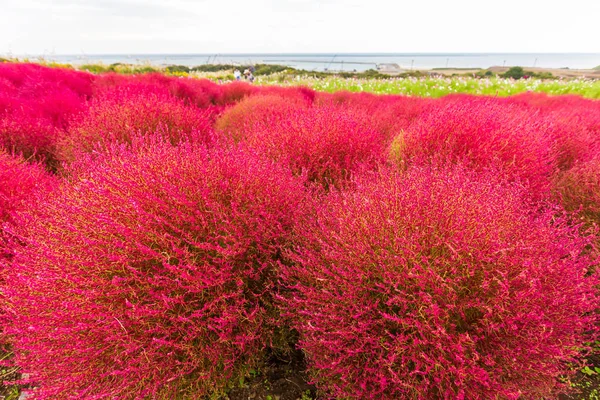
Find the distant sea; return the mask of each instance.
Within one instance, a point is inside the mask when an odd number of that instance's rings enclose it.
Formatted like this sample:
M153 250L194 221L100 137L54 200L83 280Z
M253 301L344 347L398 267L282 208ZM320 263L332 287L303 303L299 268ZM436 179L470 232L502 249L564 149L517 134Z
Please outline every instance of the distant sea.
M115 63L194 66L206 64L227 64L242 65L263 63L284 65L303 69L321 71L362 71L376 68L385 64L396 64L403 69L466 68L487 68L493 66L512 66L554 68L589 69L600 66L600 53L442 53L335 53L261 54L141 54L67 55L43 56L44 59L73 64L96 63L110 64Z

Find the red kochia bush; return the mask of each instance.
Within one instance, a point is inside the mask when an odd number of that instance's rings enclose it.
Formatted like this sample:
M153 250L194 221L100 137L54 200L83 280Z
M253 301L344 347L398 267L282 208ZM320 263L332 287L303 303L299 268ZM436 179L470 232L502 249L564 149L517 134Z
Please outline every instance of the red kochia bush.
M222 92L220 99L220 104L226 105L235 103L240 101L246 97L259 93L260 89L257 87L245 82L234 81L234 82L229 83L221 86Z
M91 94L92 75L68 70L48 68L30 64L8 64L0 64L0 146L15 154L19 154L28 159L34 158L45 162L48 168L53 169L57 166L56 146L61 133L67 128L68 122L73 115L83 110L85 101Z
M380 95L365 92L355 93L341 91L333 93L320 93L316 101L318 104L338 104L350 109L358 110L368 114L371 126L379 131L386 139L393 138L408 127L431 107L436 101L424 98L404 96Z
M600 224L600 158L597 157L590 160L580 162L576 164L568 170L557 174L554 183L555 195L558 201L563 205L566 210L578 213L588 223L593 223Z
M289 100L294 101L299 100L307 104L311 104L315 101L317 93L314 90L307 87L300 86L294 87L266 86L260 86L258 94L263 95L276 95Z
M300 335L300 346L305 352L315 380L319 387L334 398L373 399L434 399L549 398L559 386L557 378L567 374L566 365L585 347L586 333L594 327L590 314L597 306L596 277L584 277L593 260L584 254L588 242L552 210L539 212L524 205L522 187L500 184L494 173L475 174L461 167L453 168L413 167L402 173L383 171L357 181L356 190L331 194L328 206L320 212L318 225L304 231L307 242L293 257L299 266L287 268L284 276L292 291L283 304Z
M18 111L11 113L5 117L0 119L0 147L12 154L24 157L26 159L33 159L44 162L51 169L55 168L58 163L57 156L57 145L60 135L60 130L54 126L47 120L33 117L26 111Z
M247 98L230 108L219 117L215 124L215 128L228 138L236 142L243 140L247 133L254 125L263 126L276 123L287 118L298 109L308 107L307 103L298 99L285 98L277 95L256 95Z
M556 156L553 150L552 138L547 133L550 127L533 112L494 99L469 96L455 96L442 100L437 109L431 109L396 138L392 146L393 159L402 164L427 162L432 159L441 159L468 163L470 167L480 170L493 166L499 166L510 180L517 180L528 184L534 198L539 199L549 195L551 177L556 169Z
M172 94L177 97L183 100L188 104L194 105L198 107L205 108L221 102L222 90L220 86L213 82L206 79L177 78L172 81L169 87Z
M16 214L30 209L51 190L56 186L56 181L51 175L44 171L43 167L37 164L27 163L24 159L10 155L0 149L0 280L2 287L6 285L5 276L14 252L9 226L17 225L20 221ZM0 355L4 381L10 380L16 377L10 371L14 366L10 357L11 351L11 343L4 334L6 297L3 295L0 299ZM5 382L0 382L0 392L5 392Z
M256 363L262 350L270 342L272 327L266 322L272 311L270 296L275 279L273 268L280 252L290 245L292 228L303 205L303 185L284 168L242 150L207 150L186 143L178 147L136 139L132 149L116 149L88 166L83 159L76 180L66 185L33 216L21 239L26 244L17 255L7 291L11 304L10 332L15 339L16 360L37 387L38 398L133 399L178 397L198 398L244 376Z
M595 156L600 150L600 101L587 99L573 95L551 96L541 93L527 93L507 98L506 101L522 108L529 108L539 112L538 119L546 118L550 123L549 134L554 142L554 150L557 156L558 165L561 170L567 170L576 163L587 160Z
M19 88L21 97L36 97L48 91L53 91L57 88L63 88L73 92L82 97L89 97L92 93L92 83L95 78L94 75L85 72L81 72L63 68L52 68L30 63L0 63L0 76L10 82L16 87Z
M310 180L326 186L342 184L356 170L364 166L372 167L378 164L384 157L385 142L380 134L369 126L369 119L367 115L356 110L348 110L342 107L333 105L312 107L299 99L296 103L276 96L256 96L243 101L223 114L217 123L217 127L234 140L243 142L274 159L289 165L293 171L298 174L305 172Z
M27 163L23 158L11 155L0 149L0 260L10 253L10 249L7 247L6 236L4 229L5 224L10 223L15 223L14 219L15 213L25 211L31 207L39 196L43 196L56 186L56 180L50 175L38 164Z
M105 146L112 142L129 142L132 136L140 133L144 134L153 133L159 130L174 143L184 139L190 139L208 143L212 138L213 117L211 110L202 110L192 106L187 106L180 100L151 86L143 85L126 85L105 92L93 100L87 112L80 114L79 118L74 121L67 134L60 144L61 159L71 161L83 152L88 152L98 145Z

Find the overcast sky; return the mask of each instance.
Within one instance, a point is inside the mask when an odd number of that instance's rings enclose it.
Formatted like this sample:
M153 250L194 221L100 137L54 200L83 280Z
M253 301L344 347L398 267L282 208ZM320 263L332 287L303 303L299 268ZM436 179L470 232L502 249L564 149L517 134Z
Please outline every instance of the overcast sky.
M381 52L587 52L600 53L600 33L597 28L600 15L600 0L572 0L555 3L545 0L409 0L255 0L251 1L177 0L0 0L0 54L24 55L174 53L208 53Z

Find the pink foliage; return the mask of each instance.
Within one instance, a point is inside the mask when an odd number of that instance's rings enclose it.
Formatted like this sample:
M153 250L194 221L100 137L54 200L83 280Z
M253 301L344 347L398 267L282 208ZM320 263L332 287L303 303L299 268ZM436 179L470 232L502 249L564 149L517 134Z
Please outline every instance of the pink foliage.
M176 147L153 139L136 138L130 147L116 147L93 162L81 161L76 181L68 183L37 212L30 215L30 222L23 230L22 243L9 277L11 284L6 293L11 300L11 319L8 330L14 339L18 363L36 386L36 399L87 398L173 398L182 393L197 399L243 377L257 362L272 336L273 326L268 323L274 311L270 304L276 277L273 271L280 253L293 242L292 230L304 205L303 184L287 170L244 150L210 150L186 143Z
M20 63L0 63L0 76L9 81L20 90L20 97L37 97L47 91L52 91L58 88L64 88L75 93L80 96L85 97L89 97L92 93L92 89L91 85L95 77L88 73L75 71L69 69L44 67L36 64Z
M21 157L13 156L0 149L0 253L6 254L8 250L4 228L8 223L12 224L16 223L15 218L17 213L23 212L32 208L37 199L43 197L56 186L57 181L43 169L40 165L28 163Z
M264 86L261 86L258 94L265 96L270 95L275 95L285 99L288 99L293 102L299 101L307 104L308 105L313 103L316 97L316 92L309 88L300 86L294 87L265 86Z
M554 182L555 194L559 202L563 205L566 210L576 213L585 220L588 224L600 224L600 158L597 157L590 160L580 162L576 164L571 168L558 174Z
M365 113L369 116L371 126L375 129L377 129L388 141L406 129L423 114L427 112L429 108L434 102L433 100L416 97L400 96L390 96L376 95L369 93L354 93L341 91L330 94L328 93L320 93L317 99L317 103L322 104L336 104Z
M48 68L30 64L2 63L0 67L0 146L15 154L20 154L29 159L33 158L45 162L51 170L57 167L57 142L69 123L72 116L82 111L86 100L92 93L92 75L71 70Z
M600 101L587 99L576 96L550 96L538 93L527 93L506 99L509 103L516 104L520 107L528 107L539 112L539 118L547 118L549 125L549 135L554 141L554 150L557 156L558 165L561 170L567 170L577 162L588 160L600 152Z
M305 351L316 383L334 398L369 399L417 399L548 398L559 387L558 378L569 374L567 363L575 360L594 327L592 313L597 307L596 277L585 277L594 260L584 254L589 241L584 239L551 209L538 213L523 203L524 188L505 184L493 173L476 174L463 167L410 167L405 173L382 171L359 180L355 190L332 194L319 214L319 224L302 228L305 243L294 257L297 266L289 267L284 275L292 291L282 302L291 323L300 333L300 347Z
M278 161L287 164L297 174L306 173L310 181L317 182L325 186L342 184L355 171L364 167L374 167L383 161L385 142L381 134L369 126L369 118L365 113L332 105L309 107L303 102L295 102L276 96L256 96L243 101L223 114L216 125L236 140L240 141Z
M128 143L133 135L160 132L172 142L176 143L184 139L207 143L213 140L212 127L214 121L213 112L209 109L202 110L192 106L186 106L183 101L170 95L166 89L162 92L155 87L142 84L120 86L106 91L94 98L86 112L79 115L60 144L61 158L66 161L73 161L83 152L89 152L96 147L106 146L112 143Z
M194 105L201 108L205 108L222 103L221 99L222 95L222 90L220 86L206 79L174 79L169 86L170 92L175 96L183 100L188 104Z
M43 169L42 165L28 163L21 157L11 155L0 149L0 284L4 287L11 284L5 278L15 252L15 242L11 231L23 222L18 214L34 209L47 194L57 186L57 181ZM3 380L0 384L0 390L5 391L6 380L12 379L10 371L16 367L11 357L11 339L4 334L6 318L5 308L7 300L3 290L3 295L0 299L0 364L3 371Z
M222 85L222 95L220 99L221 104L226 105L235 103L247 97L258 93L261 90L257 87L245 82L241 82L234 81L234 82Z
M202 108L204 108L223 103L223 90L221 86L206 79L197 79L169 77L161 74L123 75L113 73L98 75L94 88L97 94L112 90L117 87L145 87L150 91L160 94L164 94L169 93L182 100L188 105L193 105Z
M0 147L13 154L22 156L26 159L34 159L45 162L53 170L57 165L57 143L61 134L59 129L52 125L49 121L32 117L26 112L21 112L17 111L10 114L10 115L0 119Z
M253 126L261 126L278 123L279 121L287 119L289 115L293 114L298 109L305 108L309 105L298 99L291 99L282 97L278 95L264 95L262 94L248 97L229 108L216 120L215 128L225 137L236 142L238 142L244 139Z
M551 129L546 120L539 118L530 110L503 103L495 99L470 96L454 96L440 100L442 103L431 109L397 137L394 150L394 160L402 165L439 160L468 163L470 167L480 170L492 167L500 167L508 179L528 184L533 198L542 199L549 197L550 183L557 166L556 155L553 151L553 141L548 133Z
M240 81L227 84L155 74L131 75L97 75L30 64L0 62L0 351L14 341L15 357L38 399L200 398L221 393L262 364L264 354L297 345L306 354L311 375L324 396L348 399L411 399L550 398L565 388L562 384L597 335L596 247L600 241L592 234L600 223L600 100L529 93L507 98L454 95L436 99L343 92L326 94L304 87L259 86ZM65 172L60 180L44 170Z

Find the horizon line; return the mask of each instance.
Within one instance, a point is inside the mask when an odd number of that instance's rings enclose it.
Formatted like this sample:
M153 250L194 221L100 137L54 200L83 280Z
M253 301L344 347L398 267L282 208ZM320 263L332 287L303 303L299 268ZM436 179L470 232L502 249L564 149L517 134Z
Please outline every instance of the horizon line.
M232 56L237 55L241 56L254 55L268 56L269 55L307 55L346 56L387 56L391 55L414 56L456 55L549 55L600 55L600 52L336 52L237 52L225 52L221 53L217 52L197 53L99 53L32 53L18 53L7 52L5 53L0 53L9 56L35 56L39 57L48 56L124 56L209 56L220 55L225 56L230 55Z

